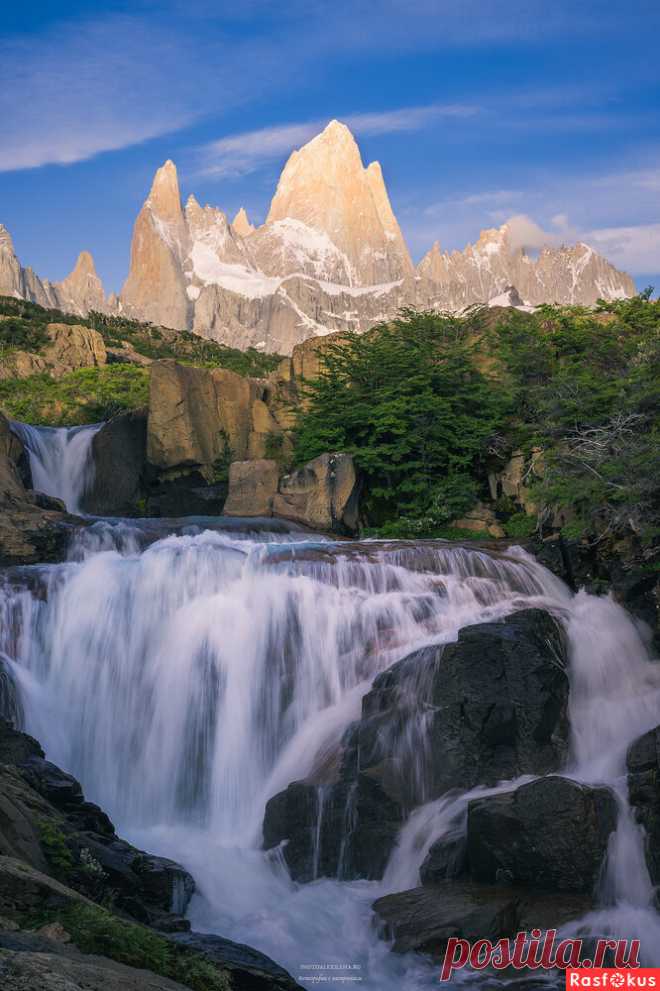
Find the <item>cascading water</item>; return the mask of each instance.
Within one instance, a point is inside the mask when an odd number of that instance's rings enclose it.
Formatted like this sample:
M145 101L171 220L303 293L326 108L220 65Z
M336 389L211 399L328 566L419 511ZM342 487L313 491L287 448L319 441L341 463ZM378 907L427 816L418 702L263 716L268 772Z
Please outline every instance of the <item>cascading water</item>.
M124 834L139 845L182 862L199 881L189 914L195 929L225 935L266 951L304 981L303 963L359 963L362 987L379 991L433 987L438 974L419 957L395 957L373 931L370 904L382 894L415 885L424 856L434 838L460 835L469 798L516 786L517 782L445 796L416 810L405 825L382 882L319 880L300 886L292 883L278 851L260 851L260 830L266 800L332 757L374 677L417 648L455 640L460 629L536 605L549 610L565 624L570 644L572 754L567 773L586 782L607 783L616 790L621 807L620 824L611 844L603 910L584 921L598 933L610 924L621 935L647 935L649 950L659 943L639 832L629 813L623 776L626 747L636 736L660 722L660 669L649 663L645 645L631 618L611 600L571 592L522 550L499 556L440 544L336 543L298 533L240 533L217 522L212 530L192 524L161 536L153 522L100 522L77 536L69 563L37 569L41 590L34 592L8 581L0 598L0 648L9 658L21 694L27 730L41 740L50 758L80 778L88 796L108 810Z
M69 512L78 513L82 511L81 500L94 481L94 465L91 446L93 438L103 424L65 428L40 427L13 421L12 428L28 451L33 488L46 494L61 499Z

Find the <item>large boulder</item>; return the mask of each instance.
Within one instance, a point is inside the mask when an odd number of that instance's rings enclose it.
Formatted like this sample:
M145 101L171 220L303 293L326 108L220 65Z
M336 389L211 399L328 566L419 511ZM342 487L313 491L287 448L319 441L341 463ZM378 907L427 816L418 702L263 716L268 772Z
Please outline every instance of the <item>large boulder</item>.
M207 369L181 365L171 360L155 361L151 369L147 437L147 459L150 470L150 510L159 515L220 515L228 492L228 468L231 462L266 459L270 450L286 453L290 446L279 424L271 414L267 401L271 386L265 381L246 378L224 368Z
M653 885L660 885L660 725L643 735L634 742L628 750L627 761L629 799L638 821L644 827L646 860Z
M341 533L353 533L357 529L359 488L357 476L352 456L341 453L330 453L319 456L280 480L279 491L273 500L273 511L275 515L294 520L315 529L335 531Z
M0 504L10 501L14 502L26 500L26 492L17 468L18 462L23 452L23 447L20 441L12 431L8 419L0 412Z
M397 954L412 951L425 953L439 960L443 959L449 937L464 938L471 943L481 939L496 940L513 937L519 931L535 928L557 928L584 915L592 908L591 899L581 895L561 893L528 893L514 886L481 884L470 880L450 880L385 896L372 904L383 936L394 941L392 948Z
M181 365L172 360L153 362L151 369L147 445L147 456L150 463L160 470L202 466L210 476L216 462L230 453L232 460L243 460L249 457L262 456L266 436L279 430L277 423L270 417L263 401L265 384L244 377L226 368L207 369Z
M491 785L529 773L540 774L559 769L566 755L568 745L566 653L562 635L556 622L546 611L528 608L497 622L479 624L461 629L457 642L416 651L376 678L370 692L364 697L358 742L361 768L380 779L389 793L411 805L436 797L453 788L469 788L481 784Z
M302 991L300 985L292 978L290 974L266 955L246 945L234 942L221 936L191 932L175 936L177 945L188 948L213 963L230 976L232 991Z
M83 498L83 506L86 512L96 515L109 516L135 515L139 508L139 500L143 497L145 485L147 424L146 411L131 411L121 414L108 421L94 436L92 442L92 454L94 465L94 476L92 485Z
M381 878L402 824L412 808L453 789L464 789L526 774L540 774L559 769L567 753L568 727L566 715L568 692L563 638L552 616L536 608L516 613L499 622L475 625L460 631L458 642L414 652L377 677L362 703L362 717L345 732L334 778L324 781L322 807L318 800L318 781L298 782L269 801L264 822L264 836L267 847L286 841L284 856L294 879L307 880L314 876ZM461 852L454 851L458 859L451 869L436 864L430 870L434 879L460 873Z
M79 781L45 759L38 742L0 720L0 855L17 857L38 870L53 874L74 888L86 891L90 884L106 886L122 909L141 921L167 929L189 928L181 917L194 890L194 880L181 866L172 861L145 853L118 837L109 818L98 806L86 801ZM96 866L94 871L89 871L89 863Z
M19 725L22 721L23 715L23 709L18 689L9 662L0 653L0 719L13 726Z
M256 459L258 460L232 462L229 469L229 489L223 511L224 515L243 516L249 517L270 516L272 512L273 501L277 491L279 471L277 462L271 459Z
M467 831L467 857L471 876L478 881L493 883L503 881L540 889L591 894L596 887L606 856L610 834L616 829L617 805L613 793L607 788L592 788L563 777L551 775L531 782L513 791L471 801L468 806Z

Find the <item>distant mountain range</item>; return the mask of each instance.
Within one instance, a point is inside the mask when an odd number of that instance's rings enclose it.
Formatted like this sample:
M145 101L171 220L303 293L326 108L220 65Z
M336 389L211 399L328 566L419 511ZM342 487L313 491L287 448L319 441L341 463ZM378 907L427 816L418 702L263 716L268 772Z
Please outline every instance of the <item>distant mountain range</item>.
M635 294L633 280L584 243L559 248L545 247L534 258L513 243L508 226L483 231L478 241L461 251L442 252L437 242L415 268L393 212L379 162L364 167L356 141L346 126L334 120L319 135L291 155L284 168L265 223L255 229L242 208L231 222L220 209L200 205L192 195L182 207L176 167L170 160L159 169L134 226L129 275L119 296L106 296L90 253L82 252L72 273L59 284L43 280L18 262L9 233L0 224L0 291L82 315L93 309L119 313L178 329L186 329L237 348L253 346L269 352L290 353L294 345L310 337L344 329L363 331L407 306L457 311L473 303L591 303Z

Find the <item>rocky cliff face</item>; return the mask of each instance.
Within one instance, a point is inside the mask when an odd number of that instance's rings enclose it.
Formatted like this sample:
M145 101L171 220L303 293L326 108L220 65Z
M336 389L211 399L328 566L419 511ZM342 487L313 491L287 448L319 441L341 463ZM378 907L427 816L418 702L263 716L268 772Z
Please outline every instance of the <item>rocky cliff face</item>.
M395 315L403 306L456 311L470 305L503 299L534 305L545 302L586 304L635 294L634 283L586 244L557 248L545 247L535 259L513 243L508 226L483 231L477 242L461 251L442 252L437 242L415 269L393 211L378 161L364 167L356 141L347 126L333 120L324 131L290 156L283 170L265 223L255 229L242 207L231 222L221 210L199 204L192 195L182 208L176 166L169 160L157 171L151 189L134 225L129 274L119 300L105 298L90 255L83 251L72 274L57 285L46 282L18 263L8 233L0 226L0 291L71 311L109 310L178 329L185 329L232 346L290 354L294 346L308 338L346 330L361 332Z
M16 256L11 236L4 226L0 223L0 294L13 296L31 301L43 306L85 316L90 310L109 311L116 305L112 300L106 299L101 281L97 275L91 254L86 251L81 252L71 273L61 282L52 283L39 277L30 267L24 268Z
M483 230L476 245L468 245L464 251L442 252L437 241L418 265L417 271L422 280L430 281L440 297L446 298L449 309L457 309L475 302L488 302L500 294L513 285L524 302L533 306L545 302L555 302L588 305L600 298L613 299L633 295L635 291L633 280L624 273L619 272L606 260L587 245L580 242L572 247L542 248L536 260L511 242L509 226L505 224L498 229Z

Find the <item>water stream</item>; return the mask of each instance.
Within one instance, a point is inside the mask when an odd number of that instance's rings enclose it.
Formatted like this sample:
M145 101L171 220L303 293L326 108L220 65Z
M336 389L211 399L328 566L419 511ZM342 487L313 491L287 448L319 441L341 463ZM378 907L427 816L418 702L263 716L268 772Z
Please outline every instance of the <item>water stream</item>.
M612 786L620 804L619 828L612 839L600 910L585 922L599 934L605 930L642 937L645 959L660 964L660 930L642 850L642 837L628 810L624 762L628 743L660 722L660 666L651 664L645 640L630 616L610 599L576 594L519 548L500 556L439 543L334 542L280 525L193 519L185 521L99 521L76 535L67 563L32 569L29 583L15 576L0 585L0 649L9 659L21 692L27 730L40 739L50 759L79 777L89 798L108 811L121 833L143 848L181 861L197 879L198 889L188 912L194 929L218 933L259 948L287 967L305 985L303 964L359 964L362 988L378 991L435 987L438 972L420 957L395 957L375 934L370 905L377 896L417 885L419 868L433 840L462 832L469 799L514 785L449 795L416 808L403 828L382 882L318 880L306 885L292 884L279 851L261 852L261 826L266 800L332 755L375 676L420 646L452 642L465 625L492 620L533 605L548 609L564 625L570 647L571 778Z
M14 421L11 428L21 440L28 452L33 489L61 499L70 513L82 513L81 500L94 481L94 465L91 453L91 446L93 438L103 424L101 423L88 426L56 428L36 426Z

